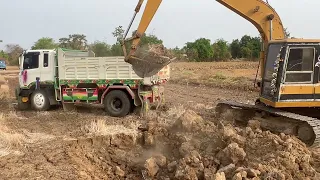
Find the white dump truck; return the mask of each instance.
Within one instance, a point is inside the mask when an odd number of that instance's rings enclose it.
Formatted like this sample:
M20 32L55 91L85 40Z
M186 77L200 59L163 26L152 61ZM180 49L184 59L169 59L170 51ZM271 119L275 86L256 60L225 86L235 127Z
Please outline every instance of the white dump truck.
M18 101L18 109L25 110L30 108L40 111L46 111L53 105L62 105L66 111L78 103L93 104L99 104L103 105L106 111L110 116L121 117L125 116L130 113L133 108L137 106L142 106L142 112L146 112L151 105L159 106L163 101L163 97L164 89L163 84L167 82L170 76L170 67L167 65L156 74L150 77L140 78L133 70L131 64L125 62L123 57L95 57L94 52L88 51L72 50L59 48L52 50L26 50L21 56L19 60L20 69L19 78L19 86L16 90L16 98Z

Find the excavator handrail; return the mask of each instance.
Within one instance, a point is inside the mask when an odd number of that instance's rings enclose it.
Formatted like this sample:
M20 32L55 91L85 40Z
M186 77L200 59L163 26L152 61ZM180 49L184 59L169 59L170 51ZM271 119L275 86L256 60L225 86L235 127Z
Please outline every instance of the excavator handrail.
M280 17L274 9L267 3L261 0L215 0L218 2L247 20L256 27L260 34L262 41L262 45L260 56L260 73L262 76L264 68L265 52L268 44L270 40L279 40L285 38L285 31L281 21ZM142 16L137 30L134 35L130 38L126 39L126 37L138 12L139 12L144 0L139 0L139 1L135 9L135 13L123 38L122 42L122 46L125 58L125 61L131 63L130 60L134 59L130 58L135 52L138 45L140 41L141 37L145 32L153 18L159 7L162 1L163 0L148 0L146 5ZM132 41L131 49L127 55L127 50L124 42Z

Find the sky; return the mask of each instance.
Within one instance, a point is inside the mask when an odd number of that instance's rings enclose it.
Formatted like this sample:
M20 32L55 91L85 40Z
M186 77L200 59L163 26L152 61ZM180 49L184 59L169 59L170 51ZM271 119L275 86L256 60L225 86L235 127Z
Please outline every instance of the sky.
M89 43L98 40L112 44L117 40L111 35L115 28L120 25L126 29L131 19L138 0L0 0L1 17L0 34L0 40L4 40L0 45L0 49L4 49L4 45L13 43L18 44L25 49L30 48L40 37L52 37L57 43L59 38L66 37L70 34L78 33L85 34ZM161 5L146 32L154 34L159 38L163 40L165 46L170 48L177 47L183 47L186 42L190 42L202 37L208 38L212 41L222 38L230 42L234 39L240 38L245 34L252 36L259 36L258 31L252 24L214 0L163 0ZM316 13L320 5L320 0L269 0L270 5L277 11L285 27L287 27L292 36L304 38L320 38L320 24L315 23L319 20ZM144 7L143 5L139 14L138 14L130 32L136 29L140 20Z

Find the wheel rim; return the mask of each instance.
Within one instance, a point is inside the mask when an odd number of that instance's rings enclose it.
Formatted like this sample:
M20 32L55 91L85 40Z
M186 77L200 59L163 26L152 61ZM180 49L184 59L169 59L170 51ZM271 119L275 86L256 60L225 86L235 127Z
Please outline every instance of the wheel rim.
M42 108L44 106L45 102L45 98L43 94L37 93L36 95L35 93L34 100L34 105L38 108Z
M114 98L111 102L111 108L115 111L120 111L122 108L122 101L118 98Z

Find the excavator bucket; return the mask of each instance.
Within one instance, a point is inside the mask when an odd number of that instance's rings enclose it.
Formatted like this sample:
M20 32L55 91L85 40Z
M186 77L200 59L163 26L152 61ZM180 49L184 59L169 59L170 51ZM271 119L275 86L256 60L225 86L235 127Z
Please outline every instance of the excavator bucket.
M129 63L131 64L133 69L138 76L143 78L152 76L156 74L164 67L172 62L175 58L171 58L167 56L166 57L167 53L162 45L149 45L148 48L144 47L145 48L139 48L135 53L135 54L129 57L128 62Z

